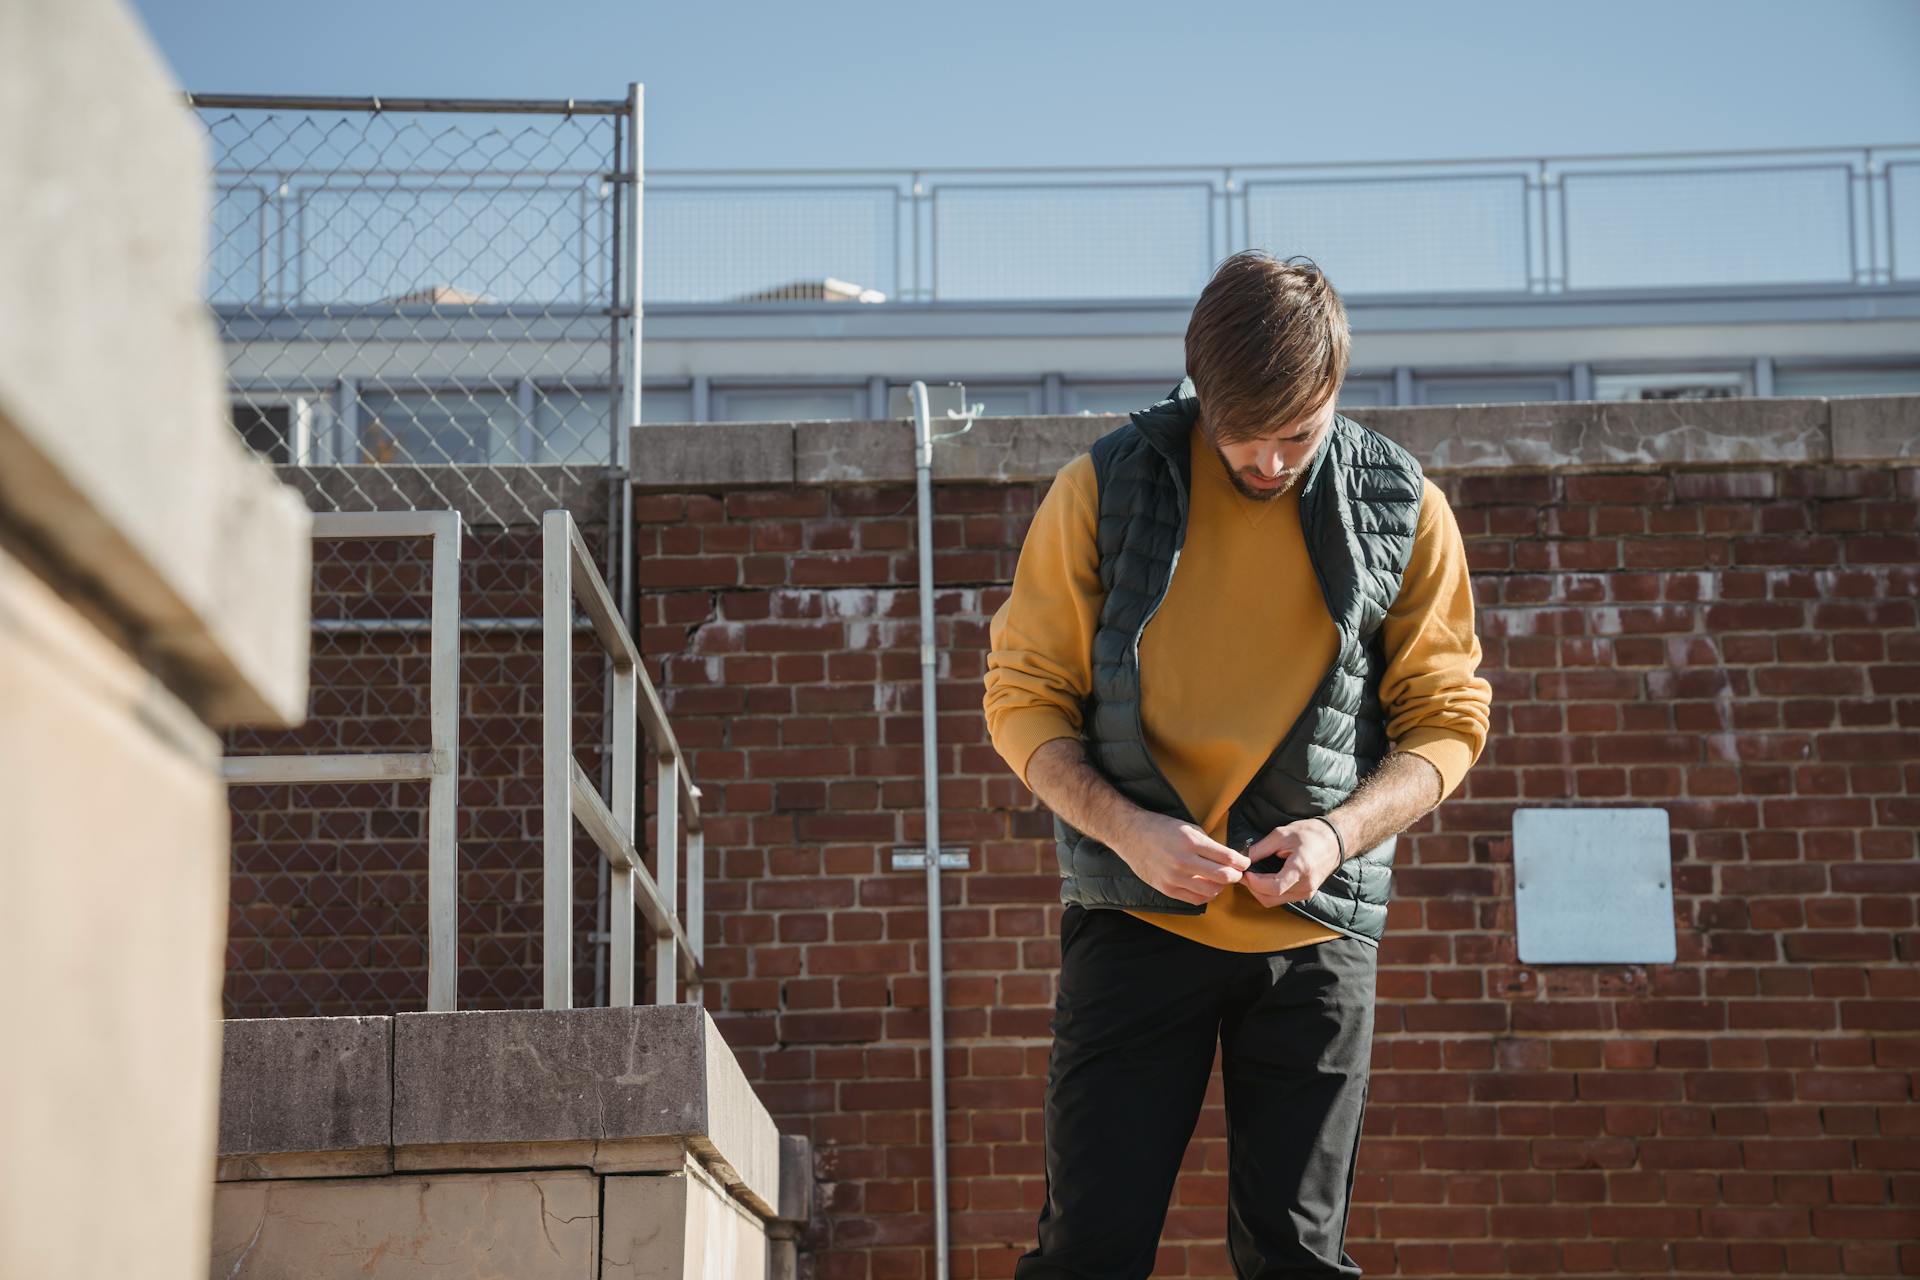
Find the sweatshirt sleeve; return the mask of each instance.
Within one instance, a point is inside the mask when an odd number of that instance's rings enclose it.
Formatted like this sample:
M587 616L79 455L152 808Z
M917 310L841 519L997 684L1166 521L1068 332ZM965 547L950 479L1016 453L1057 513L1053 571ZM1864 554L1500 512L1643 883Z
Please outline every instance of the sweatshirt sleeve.
M1010 594L990 621L984 707L990 739L997 751L1025 784L1027 764L1036 749L1050 739L1080 736L1083 702L1091 690L1091 645L1105 594L1099 580L1094 470L1090 453L1081 453L1060 469L1031 521L1016 566Z
M1421 755L1436 767L1442 778L1442 800L1453 792L1482 753L1488 732L1492 686L1476 673L1483 654L1475 631L1474 610L1464 544L1447 499L1431 479L1423 478L1424 490L1413 547L1399 593L1381 626L1388 663L1378 689L1387 718L1387 733L1397 749Z

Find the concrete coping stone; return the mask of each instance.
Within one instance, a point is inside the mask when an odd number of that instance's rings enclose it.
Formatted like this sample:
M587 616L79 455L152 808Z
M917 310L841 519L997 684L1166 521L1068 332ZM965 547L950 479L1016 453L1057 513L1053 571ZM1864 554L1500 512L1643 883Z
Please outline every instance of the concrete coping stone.
M709 1014L698 1005L676 1004L565 1010L485 1010L338 1018L237 1019L225 1021L218 1174L222 1180L382 1173L403 1170L587 1165L603 1172L673 1171L690 1151L730 1190L764 1218L802 1217L809 1211L811 1147L782 1139Z
M1920 395L1820 398L1753 398L1682 401L1591 401L1408 407L1352 407L1345 415L1398 441L1433 472L1848 464L1920 465ZM914 479L914 434L910 420L652 424L633 428L629 439L635 487L643 490L910 482ZM1126 414L979 418L969 429L934 444L934 481L1021 483L1047 479L1101 436L1125 424ZM936 432L954 431L952 423L940 422Z
M313 511L457 510L468 525L502 527L538 526L543 511L564 506L583 525L604 521L611 491L605 467L538 464L488 465L444 464L343 465L279 465L273 469L281 481L301 493Z

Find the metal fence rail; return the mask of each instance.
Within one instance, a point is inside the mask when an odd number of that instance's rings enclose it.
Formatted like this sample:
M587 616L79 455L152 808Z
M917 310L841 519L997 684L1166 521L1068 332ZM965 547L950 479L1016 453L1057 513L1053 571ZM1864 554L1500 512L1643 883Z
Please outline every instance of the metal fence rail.
M422 781L428 782L428 1010L451 1011L458 1007L458 886L457 821L459 766L458 740L460 693L459 582L461 521L457 511L315 514L311 533L316 540L427 540L431 542L429 704L430 741L425 752L274 754L227 756L223 761L223 775L231 786L267 786L287 784Z
M1920 144L1775 150L1208 166L762 170L659 169L648 173L652 273L646 302L711 304L803 300L950 302L1191 299L1221 257L1249 246L1314 256L1348 296L1576 293L1625 288L1833 285L1867 288L1920 279L1920 196L1915 193Z
M686 977L688 1004L702 1002L704 839L699 797L655 689L573 522L565 510L546 512L543 523L543 700L544 993L546 1008L572 1007L572 831L577 819L611 868L611 1005L633 1004L636 904L655 931L655 1002L676 1003L676 976ZM572 625L575 598L582 603L599 643L612 658L611 799L603 796L573 758ZM649 875L637 849L635 767L637 723L645 727L657 768L656 875ZM677 852L683 791L688 875L685 926L677 909Z

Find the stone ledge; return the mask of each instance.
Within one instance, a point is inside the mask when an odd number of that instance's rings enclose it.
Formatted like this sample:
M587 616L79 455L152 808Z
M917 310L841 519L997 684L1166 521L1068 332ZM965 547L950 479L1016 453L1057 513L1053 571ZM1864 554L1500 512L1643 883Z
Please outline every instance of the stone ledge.
M672 1172L691 1151L735 1195L764 1218L805 1218L810 1211L811 1150L804 1138L782 1137L705 1009L678 1003L617 1008L406 1013L388 1017L227 1020L217 1178L226 1181L440 1170L583 1166L605 1173Z
M224 1022L218 1149L218 1179L382 1173L391 1171L392 1019L387 1017L300 1018L229 1020Z
M1920 395L1819 398L1756 398L1696 401L1586 401L1462 406L1354 407L1346 415L1404 444L1434 473L1519 469L1598 469L1827 464L1896 465L1920 457ZM632 429L635 489L664 491L692 488L899 483L914 479L913 430L906 420L664 424ZM1123 414L980 418L965 432L936 443L933 474L935 481L1016 483L1049 480L1061 466L1127 420Z
M1920 461L1920 396L1837 396L1829 400L1833 456L1836 461Z
M542 464L464 465L460 464L344 465L305 466L282 464L273 468L283 482L302 494L313 511L457 510L466 524L496 527L538 526L543 511L565 506L582 526L603 521L608 507L609 483L600 469Z
M1557 402L1505 405L1430 406L1397 408L1357 408L1347 415L1401 443L1427 467L1438 472L1495 469L1827 463L1832 457L1826 401L1820 399L1766 398L1744 400Z
M720 483L737 485L756 484L783 485L793 483L795 476L794 430L797 424L780 422L733 422L720 438L707 438L698 432L681 430L677 425L631 429L629 458L636 481L659 487L671 487L679 476L697 474L715 476Z

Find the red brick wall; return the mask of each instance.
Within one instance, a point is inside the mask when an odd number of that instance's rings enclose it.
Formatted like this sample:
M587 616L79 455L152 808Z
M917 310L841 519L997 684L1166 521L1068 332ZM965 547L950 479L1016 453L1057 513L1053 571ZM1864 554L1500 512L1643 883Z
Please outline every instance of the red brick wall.
M1348 1248L1372 1275L1915 1274L1920 1201L1920 935L1915 830L1920 824L1920 471L1813 469L1439 476L1469 543L1494 706L1490 746L1459 792L1403 845L1382 965L1376 1063ZM933 1276L924 873L889 870L891 845L922 839L918 640L911 485L641 495L636 504L646 649L714 812L708 1004L783 1130L810 1133L818 1149L819 1211L804 1244L823 1279ZM988 620L1005 596L1026 523L1044 484L939 486L935 527L943 841L969 846L972 869L943 879L954 1276L1005 1276L1032 1241L1041 1184L1041 1115L1060 910L1047 819L989 745L980 708ZM1516 961L1509 832L1516 805L1662 805L1671 815L1680 960L1671 966L1527 966ZM1222 1240L1226 1151L1217 1079L1169 1212L1158 1276L1231 1276Z
M1753 469L1439 476L1469 543L1494 704L1490 745L1460 791L1402 843L1382 970L1375 1071L1348 1247L1371 1275L1916 1274L1920 1233L1920 924L1920 638L1920 470ZM923 838L912 485L642 494L635 505L644 648L710 810L706 1002L782 1129L813 1137L820 1190L804 1263L822 1280L933 1276L925 873L890 870L891 847ZM1005 1277L1032 1240L1041 1184L1041 1119L1060 909L1047 819L988 743L980 706L987 635L1043 484L940 484L935 505L942 841L969 848L972 868L943 878L953 1275ZM313 992L316 1004L251 1012L389 1012L424 1000L424 849L403 802L336 830L349 796L302 804L263 791L237 805L237 946L228 991ZM538 1003L537 644L498 636L469 644L463 772L463 1005ZM1516 961L1509 833L1515 806L1660 805L1671 814L1679 962L1669 966L1527 966ZM1158 1276L1230 1276L1223 1248L1225 1136L1217 1080L1169 1212ZM475 535L467 573L489 612L525 612L531 538ZM378 691L328 706L317 742L388 713ZM350 652L370 686L400 678L366 659L395 641ZM362 930L340 941L313 936L334 924Z

